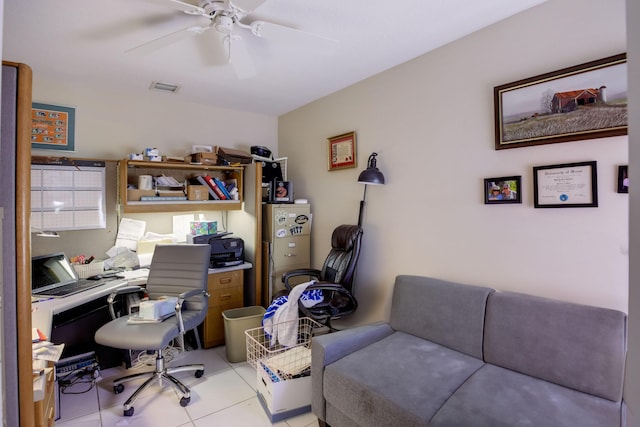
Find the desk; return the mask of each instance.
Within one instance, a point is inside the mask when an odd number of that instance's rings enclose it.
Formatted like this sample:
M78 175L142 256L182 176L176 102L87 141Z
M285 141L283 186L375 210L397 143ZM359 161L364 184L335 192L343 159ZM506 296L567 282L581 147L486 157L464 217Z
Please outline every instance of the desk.
M118 279L107 282L100 286L62 298L56 298L32 303L32 327L40 329L50 340L53 327L53 319L54 315L62 313L66 311L109 295L116 289L128 285L129 281L122 279Z

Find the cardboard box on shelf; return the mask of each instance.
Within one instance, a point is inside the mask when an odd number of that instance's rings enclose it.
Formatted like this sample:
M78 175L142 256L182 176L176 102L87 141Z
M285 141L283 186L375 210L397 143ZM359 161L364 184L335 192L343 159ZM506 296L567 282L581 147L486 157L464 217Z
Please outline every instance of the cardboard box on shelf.
M201 185L189 185L187 188L187 196L188 200L195 201L209 200L209 196L208 187Z
M207 165L217 165L217 156L215 153L207 152L197 152L199 153L194 153L188 156L185 156L185 162L192 163Z

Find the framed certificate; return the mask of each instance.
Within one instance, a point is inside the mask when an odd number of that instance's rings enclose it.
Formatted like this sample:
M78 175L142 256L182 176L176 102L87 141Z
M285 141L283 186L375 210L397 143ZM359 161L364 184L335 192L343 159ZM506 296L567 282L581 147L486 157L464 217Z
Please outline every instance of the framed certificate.
M355 168L357 163L356 160L356 139L355 132L351 132L329 138L328 139L328 170L330 171L338 169Z
M597 182L597 165L596 161L533 167L534 195L534 208L579 207L598 207Z

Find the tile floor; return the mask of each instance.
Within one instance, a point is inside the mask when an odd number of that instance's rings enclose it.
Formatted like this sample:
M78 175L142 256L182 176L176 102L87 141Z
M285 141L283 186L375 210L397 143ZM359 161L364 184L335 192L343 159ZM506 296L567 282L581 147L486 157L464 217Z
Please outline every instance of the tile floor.
M172 387L166 386L161 390L157 384L150 386L134 403L134 414L130 417L123 417L122 404L142 381L133 381L126 384L124 393L114 395L111 380L136 371L117 367L103 370L94 388L85 393L60 395L60 417L54 424L58 427L242 427L318 427L318 420L310 412L272 424L259 402L255 391L256 371L249 363L228 363L223 346L204 350L189 351L176 355L169 365L205 363L205 375L197 380L192 372L177 372L176 376L191 388L191 402L184 408L179 405L179 396ZM82 391L83 384L76 384L67 388L67 392Z

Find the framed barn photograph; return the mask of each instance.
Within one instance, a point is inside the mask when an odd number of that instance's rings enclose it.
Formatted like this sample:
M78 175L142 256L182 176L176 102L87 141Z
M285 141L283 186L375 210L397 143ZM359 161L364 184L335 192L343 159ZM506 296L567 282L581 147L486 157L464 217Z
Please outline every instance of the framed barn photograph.
M489 178L484 179L484 204L496 204L521 203L521 176L511 176L507 177Z
M613 56L506 84L494 88L495 129L495 150L623 135L628 133L627 112L627 66L626 53Z

